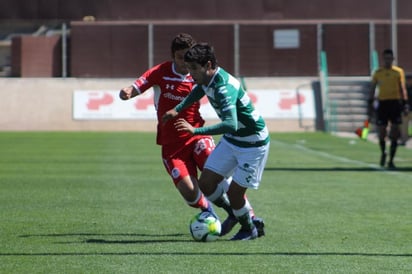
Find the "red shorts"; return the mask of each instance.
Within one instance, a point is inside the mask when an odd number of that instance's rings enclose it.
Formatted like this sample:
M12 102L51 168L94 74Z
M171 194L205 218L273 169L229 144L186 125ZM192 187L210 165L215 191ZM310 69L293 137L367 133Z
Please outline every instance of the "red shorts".
M175 185L185 177L189 175L197 178L198 170L202 170L207 158L215 147L214 141L211 136L195 136L185 143L179 144L170 144L162 146L162 157L165 168L172 178Z

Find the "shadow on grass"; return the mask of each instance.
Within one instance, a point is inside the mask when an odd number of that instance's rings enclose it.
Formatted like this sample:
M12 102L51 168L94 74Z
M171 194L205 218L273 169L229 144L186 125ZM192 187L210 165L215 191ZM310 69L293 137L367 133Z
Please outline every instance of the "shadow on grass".
M123 237L173 237L177 237L186 236L186 234L179 233L171 234L155 234L133 233L114 233L116 234L110 233L57 233L55 234L30 234L20 235L18 236L22 238L37 237L63 237L84 236L98 236L102 237L104 236Z
M0 253L0 257L13 256L97 256L95 255L104 256L161 256L163 255L176 256L242 256L246 257L251 256L289 256L304 257L331 256L352 257L350 256L369 257L412 257L412 254L383 253L340 252L252 252L248 253L242 252L216 252L214 250L210 252L89 252L91 253L83 252L59 252L55 253L51 252L41 253ZM196 242L190 241L194 244Z
M216 250L212 252L181 252L177 251L161 252L73 252L32 252L0 253L0 257L13 256L97 256L159 256L164 255L177 256L261 256L288 256L295 257L337 256L348 257L352 256L367 257L412 257L412 253L373 253L351 252L248 252L215 252ZM163 243L186 242L192 244L206 244L208 243L196 242L186 236L187 234L178 233L176 234L161 234L127 233L69 233L60 233L58 234L32 234L20 235L21 238L38 237L82 237L87 236L87 238L79 241L65 242L59 242L58 244L107 244L140 244ZM103 239L106 237L125 237L143 237L148 238L153 237L153 239L129 240L114 239L116 240ZM225 242L230 241L227 239L221 239L217 242ZM173 239L167 238L172 237Z
M249 252L215 252L215 250L212 252L181 252L177 251L163 252L36 252L32 252L0 253L0 257L13 256L94 256L98 255L109 256L159 256L163 255L178 256L252 256L301 256L305 257L328 256L339 256L346 257L350 256L369 257L412 257L412 253L373 253L351 252ZM118 233L114 234L84 233L60 233L58 234L32 234L20 235L21 238L38 237L82 237L87 236L87 238L79 241L64 242L64 241L56 243L59 244L133 244L167 243L182 242L186 242L192 244L206 244L208 243L196 242L186 236L188 234L160 234ZM145 237L146 239L139 240L103 239L106 237L125 237ZM217 242L226 242L230 240L221 239ZM147 239L147 238L153 237L153 239Z
M146 240L148 239L140 240L113 240L99 239L95 239L91 238L93 239L87 239L83 241L84 243L97 244L140 244L161 243L165 243L186 242L193 242L193 240L187 239L160 239Z
M289 171L316 172L322 171L329 172L384 172L382 171L389 172L410 172L412 171L412 167L398 167L395 169L376 168L370 167L315 167L311 168L303 167L304 168L296 167L268 167L264 169L266 170L264 171Z
M188 242L194 240L188 239L181 239L181 237L187 237L187 234L178 233L176 234L149 234L127 233L106 234L90 233L61 233L57 234L42 234L22 235L18 236L22 238L39 237L85 237L87 238L79 241L68 241L54 242L60 244L77 244L81 243L100 244L140 244L159 243ZM134 240L112 239L103 239L105 238L114 237L144 237L145 239ZM168 238L172 236L172 239ZM154 238L152 239L146 239L148 238Z

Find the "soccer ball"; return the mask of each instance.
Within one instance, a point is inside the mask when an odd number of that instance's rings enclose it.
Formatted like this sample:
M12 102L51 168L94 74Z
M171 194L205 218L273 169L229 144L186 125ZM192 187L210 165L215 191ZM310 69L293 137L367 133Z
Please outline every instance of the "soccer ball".
M219 220L213 215L209 212L202 212L197 214L191 219L190 224L190 232L192 236L195 241L209 242L217 240L219 238L221 230L221 224Z

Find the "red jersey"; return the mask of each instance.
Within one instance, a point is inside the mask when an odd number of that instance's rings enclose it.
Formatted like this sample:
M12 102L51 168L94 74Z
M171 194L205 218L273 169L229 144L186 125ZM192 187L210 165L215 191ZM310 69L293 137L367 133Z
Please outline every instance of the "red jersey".
M194 82L192 78L189 74L183 75L175 71L174 62L168 61L155 66L148 70L134 82L133 86L138 90L139 94L144 92L153 86L154 92L154 103L157 114L158 125L157 126L157 144L161 145L186 142L188 140L193 136L189 132L178 132L175 128L173 119L163 124L161 119L165 112L173 108L183 100L191 91ZM204 123L199 111L200 106L200 102L197 102L186 109L180 112L177 118L183 118L195 127L202 127Z

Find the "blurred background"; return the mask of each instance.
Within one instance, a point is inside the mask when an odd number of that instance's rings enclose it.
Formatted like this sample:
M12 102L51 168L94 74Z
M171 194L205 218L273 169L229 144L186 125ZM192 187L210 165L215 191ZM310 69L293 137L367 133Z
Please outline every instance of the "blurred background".
M0 0L0 80L0 88L13 96L0 102L0 107L14 118L0 117L0 130L131 130L137 126L133 120L151 119L147 109L130 106L130 112L123 113L125 104L117 102L117 90L127 85L148 68L160 62L170 59L170 41L178 32L189 32L199 41L207 41L215 47L219 64L242 81L260 105L273 131L321 130L331 132L353 132L366 120L366 101L371 74L379 65L379 54L388 47L395 51L395 63L403 68L410 79L412 71L412 1L408 0L252 0L210 0L206 1L162 0L141 1L129 0ZM152 98L139 98L145 107ZM143 128L155 130L155 124L148 127L145 123ZM99 108L89 108L100 102Z
M399 65L407 72L412 72L412 55L408 53L412 47L412 1L408 0L311 0L210 0L206 1L162 0L141 1L131 0L0 0L0 67L2 76L25 77L47 76L58 77L134 77L137 72L170 57L168 46L172 37L179 32L188 32L201 41L207 41L215 46L220 64L238 76L253 77L282 76L318 76L322 50L327 54L328 70L330 76L368 76L374 65L374 51L380 52L385 48L394 48Z

